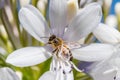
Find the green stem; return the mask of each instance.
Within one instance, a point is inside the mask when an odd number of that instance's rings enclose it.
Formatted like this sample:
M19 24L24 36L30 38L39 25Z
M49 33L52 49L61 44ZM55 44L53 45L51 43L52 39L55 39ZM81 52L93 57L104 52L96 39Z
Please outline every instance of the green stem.
M32 6L33 4L36 8L38 0L32 0Z
M85 40L85 42L86 44L91 42L91 37L92 39L93 35L91 32Z
M120 30L120 15L117 15L118 27L119 32Z
M13 0L10 0L10 7L12 11L14 21L18 31L18 32L20 36L20 29L18 17L17 5L16 2L17 4L16 0L14 0L14 2L11 1Z
M12 29L13 28L9 21L8 20L7 14L6 13L4 9L2 9L1 12L1 16L0 16L3 24L7 33L10 40L12 44L14 49L17 49L21 47L21 45L19 41L15 36Z

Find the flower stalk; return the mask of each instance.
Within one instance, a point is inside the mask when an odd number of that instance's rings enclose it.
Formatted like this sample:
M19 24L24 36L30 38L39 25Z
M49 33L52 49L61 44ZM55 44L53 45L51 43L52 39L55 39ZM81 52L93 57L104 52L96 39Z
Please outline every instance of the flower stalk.
M12 26L8 20L8 18L4 9L1 10L1 15L0 15L2 23L4 24L6 31L10 40L12 44L14 49L17 49L21 47L21 45L19 41L15 36L12 29Z

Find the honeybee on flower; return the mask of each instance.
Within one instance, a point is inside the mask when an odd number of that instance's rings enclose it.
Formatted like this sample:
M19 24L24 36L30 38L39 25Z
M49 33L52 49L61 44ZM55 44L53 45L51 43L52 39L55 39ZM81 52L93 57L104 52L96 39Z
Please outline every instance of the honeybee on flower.
M76 13L76 15L72 18L71 19L73 20L67 21L67 0L50 0L49 11L50 28L48 25L42 14L34 7L32 5L28 5L22 8L19 12L19 19L21 24L26 31L35 38L39 41L45 43L45 46L37 47L28 47L16 50L8 56L6 61L11 64L17 66L21 67L32 66L43 62L49 58L52 57L52 61L50 65L50 71L48 71L44 74L40 78L39 80L74 80L73 76L73 72L72 69L76 69L76 70L81 72L81 70L80 70L73 64L72 59L73 58L77 59L78 60L91 62L89 61L99 61L110 56L112 53L111 49L114 47L108 44L93 44L83 47L79 44L79 46L75 46L74 48L69 47L72 45L69 43L75 43L80 39L86 36L93 31L95 27L99 24L100 21L102 16L101 9L100 5L96 3L92 3L88 5L84 8ZM106 54L103 53L106 52Z

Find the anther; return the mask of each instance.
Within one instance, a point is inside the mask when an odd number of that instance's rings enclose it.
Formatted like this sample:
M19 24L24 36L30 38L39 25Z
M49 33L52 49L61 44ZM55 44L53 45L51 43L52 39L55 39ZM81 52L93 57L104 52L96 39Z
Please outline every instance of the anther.
M56 71L56 67L54 67L55 72Z
M69 72L70 74L72 72L72 68Z
M116 80L116 76L115 75L114 80Z
M61 66L59 66L59 69L61 69Z
M71 65L71 69L74 69L73 65Z
M67 74L66 73L63 69L63 74Z
M72 55L71 57L70 55L70 61L74 60L73 59Z

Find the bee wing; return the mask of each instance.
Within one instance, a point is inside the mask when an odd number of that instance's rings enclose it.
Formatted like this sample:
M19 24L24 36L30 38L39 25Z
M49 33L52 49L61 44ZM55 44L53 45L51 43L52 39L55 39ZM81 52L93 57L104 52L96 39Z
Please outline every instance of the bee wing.
M66 42L66 43L70 50L73 49L79 48L85 46L84 44L80 44L79 42Z

